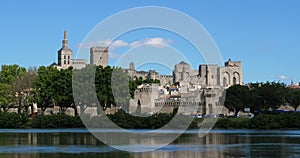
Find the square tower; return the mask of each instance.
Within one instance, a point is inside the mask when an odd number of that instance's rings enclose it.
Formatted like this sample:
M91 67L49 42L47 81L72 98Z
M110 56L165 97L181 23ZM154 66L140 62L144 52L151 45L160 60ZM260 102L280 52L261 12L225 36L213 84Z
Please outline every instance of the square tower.
M106 67L108 64L108 47L97 46L95 47L91 47L90 50L90 64L93 65L99 66L100 65L104 67Z

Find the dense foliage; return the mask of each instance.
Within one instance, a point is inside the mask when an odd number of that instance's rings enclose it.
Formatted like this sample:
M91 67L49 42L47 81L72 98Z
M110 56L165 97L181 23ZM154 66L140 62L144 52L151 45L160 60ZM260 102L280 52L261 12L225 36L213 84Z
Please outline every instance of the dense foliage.
M250 102L249 95L249 91L248 87L244 86L236 85L231 87L227 90L226 91L226 97L224 105L228 109L232 111L234 111L236 117L238 113L238 112L248 106L249 100Z
M79 116L71 116L64 114L59 114L57 115L38 115L33 118L32 123L32 127L35 128L83 128L84 126Z
M214 127L214 128L231 129L300 129L300 113L294 112L295 113L271 114L260 114L251 119L249 118L219 118ZM27 115L23 114L13 113L3 113L3 111L0 115L0 128L31 128L29 127L38 128L84 128L85 126L82 122L80 116L70 116L65 114L53 115L37 115L32 119L28 119ZM107 116L120 127L130 129L155 129L160 128L167 124L173 117L173 114L156 114L149 117L139 117L133 116L128 114L123 111L120 111L115 114ZM107 122L103 122L96 116L91 118L90 119L93 124L88 127L99 127L99 124ZM199 119L194 119L189 128L193 129L197 129L199 122L203 122L203 118ZM189 120L188 116L182 116L178 119L183 125L185 120Z
M133 97L134 92L140 82L145 83L160 82L156 80L130 80L128 74L124 72L121 68L117 68L108 66L104 68L100 66L89 65L84 68L79 70L74 70L71 67L67 69L59 70L53 67L40 67L37 72L38 76L34 84L34 95L33 99L44 112L48 107L59 106L62 113L64 113L66 109L70 107L75 110L75 115L77 115L77 109L74 102L73 91L78 92L76 98L80 100L78 102L82 113L88 106L96 105L104 110L113 106L120 106L124 109L128 109L126 107L129 103L129 99ZM93 100L91 99L96 90L97 100ZM97 105L98 101L101 105Z
M214 128L231 129L300 129L300 113L296 112L291 112L291 113L271 114L264 114L262 113L258 115L251 119L249 118L222 118L218 120L214 127Z
M232 86L226 90L226 98L224 103L225 107L232 111L237 115L240 110L244 110L244 108L250 108L251 112L263 111L274 110L278 109L282 105L291 105L294 107L298 107L300 104L300 100L295 99L295 97L299 97L300 93L298 92L289 93L290 89L286 85L282 83L270 82L264 83L254 83L246 85L236 85Z
M32 100L31 101L32 93L31 88L33 87L33 83L34 83L37 75L36 73L36 69L34 68L30 68L27 70L23 67L21 67L15 64L16 65L3 65L1 66L0 77L0 111L6 112L11 108L14 106L18 106L18 113L22 113L22 109L27 112L28 107Z
M0 115L0 128L24 128L26 127L28 122L28 118L27 115L23 114L13 113L9 113L1 112Z

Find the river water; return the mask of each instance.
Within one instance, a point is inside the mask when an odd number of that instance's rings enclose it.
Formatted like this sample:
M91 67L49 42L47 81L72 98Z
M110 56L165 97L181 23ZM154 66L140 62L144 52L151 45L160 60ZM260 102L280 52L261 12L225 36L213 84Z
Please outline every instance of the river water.
M296 130L213 130L208 134L200 139L198 135L198 130L189 130L172 143L168 145L151 152L131 153L115 149L104 144L98 140L90 133L85 129L56 129L52 130L28 129L0 129L0 158L52 158L50 157L59 158L115 158L119 157L124 158L149 158L153 157L158 158L204 158L208 157L212 158L233 157L270 157L274 158L281 157L300 157L300 131ZM127 147L135 148L134 143Z

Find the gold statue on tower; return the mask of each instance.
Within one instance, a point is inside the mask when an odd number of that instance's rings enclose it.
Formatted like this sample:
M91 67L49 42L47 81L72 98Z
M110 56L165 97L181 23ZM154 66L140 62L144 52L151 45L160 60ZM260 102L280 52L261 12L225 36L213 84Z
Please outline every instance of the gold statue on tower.
M67 38L67 33L65 29L64 34L64 40L68 39Z

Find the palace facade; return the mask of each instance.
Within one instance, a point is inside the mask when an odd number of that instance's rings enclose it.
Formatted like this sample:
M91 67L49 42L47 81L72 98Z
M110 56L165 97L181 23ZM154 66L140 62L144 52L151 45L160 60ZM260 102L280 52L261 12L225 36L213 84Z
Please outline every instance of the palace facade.
M187 63L183 61L175 65L171 75L159 74L156 70L142 71L136 71L134 61L129 63L129 68L122 68L130 77L133 81L139 78L146 79L155 79L160 80L160 84L147 84L139 85L135 92L134 99L130 99L130 106L123 110L133 114L137 112L138 100L141 104L141 113L153 114L159 112L169 113L173 111L174 108L179 107L179 112L188 115L192 114L209 115L227 114L228 110L223 105L225 89L233 85L239 84L243 84L242 61L233 61L229 59L223 66L202 64L195 70ZM58 63L54 63L51 65L59 69L65 69L71 67L78 69L84 68L87 64L87 59L74 59L73 52L68 46L67 32L65 30L62 42L62 48L58 50ZM108 65L108 47L98 46L90 47L90 64L105 67ZM92 115L96 115L96 110L90 110L89 111Z

